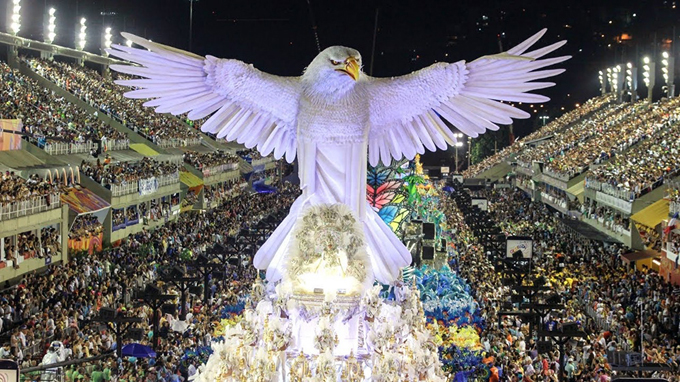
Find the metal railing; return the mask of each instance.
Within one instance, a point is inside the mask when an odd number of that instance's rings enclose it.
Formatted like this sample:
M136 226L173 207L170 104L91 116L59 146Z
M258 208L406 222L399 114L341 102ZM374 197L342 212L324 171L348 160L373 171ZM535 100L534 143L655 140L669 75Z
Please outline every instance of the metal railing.
M92 141L86 141L88 142L78 143L72 143L68 144L70 145L69 149L71 154L75 154L86 153L90 152L94 145Z
M635 200L636 196L636 192L634 191L619 188L608 183L598 181L598 180L585 177L585 187L593 190L600 191L604 193L615 197L619 199L631 202Z
M155 139L151 138L152 141L160 147L165 148L185 147L192 146L196 146L201 144L201 140L200 136L195 138L175 138L159 139Z
M274 161L273 156L267 156L269 157L264 157L259 159L253 160L251 164L252 166L256 166L268 163Z
M669 214L672 216L677 213L680 213L680 201L671 201L669 204Z
M611 329L611 325L607 319L603 316L598 313L593 307L591 299L586 299L583 292L578 292L578 301L584 310L586 314L594 323L597 327L599 331L607 331Z
M158 182L158 186L161 187L169 185L178 183L180 180L180 176L179 171L174 172L176 173L161 175L156 177L156 178Z
M545 192L541 192L541 196L543 200L547 199L551 204L558 206L563 209L566 210L568 209L568 202L566 199L554 196L550 194Z
M70 148L68 143L56 142L50 142L45 144L43 149L50 155L60 155L69 154L69 150Z
M130 149L129 148L130 141L127 139L118 139L116 140L106 140L106 142L105 147L107 151L114 151Z
M127 182L117 185L111 185L111 190L112 196L116 197L130 194L135 193L139 191L139 180L135 181ZM179 183L179 170L174 173L161 175L155 177L158 183L159 188L167 185ZM147 180L152 178L146 178L142 180Z
M135 193L139 191L139 186L137 180L132 182L124 182L118 185L115 184L111 185L111 190L112 196L116 197L129 194Z
M46 211L58 208L61 206L60 193L55 193L53 194L32 197L25 200L14 202L0 202L0 221L3 221Z
M551 170L550 168L544 167L543 172L545 174L551 177L567 182L572 178L580 174L584 171L584 167L579 167L573 170L566 173L559 173Z
M219 166L203 167L202 172L204 177L207 177L219 174L224 172L231 171L238 169L238 163L226 163L228 164L217 165Z

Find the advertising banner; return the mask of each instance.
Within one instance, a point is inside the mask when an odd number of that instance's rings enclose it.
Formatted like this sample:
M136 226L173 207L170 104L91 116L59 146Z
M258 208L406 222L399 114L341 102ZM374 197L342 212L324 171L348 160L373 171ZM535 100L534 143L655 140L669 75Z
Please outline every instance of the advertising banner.
M508 236L506 244L506 257L512 258L514 253L518 251L522 251L522 258L527 259L531 259L533 252L533 240L531 237L523 236Z
M488 209L488 200L485 198L471 198L471 206L478 206L479 209L483 211L487 211Z
M158 182L156 178L152 177L153 178L143 179L139 180L139 195L143 196L146 195L154 193L158 190Z
M22 136L18 133L21 133L22 125L21 120L15 119L0 119L0 126L1 130L0 135L0 151L21 150L22 144Z
M103 245L103 234L99 233L98 235L90 236L77 239L68 239L68 245L69 249L76 252L87 251L91 255L97 252L102 251Z
M6 359L0 359L0 381L5 382L19 382L19 367L16 361Z

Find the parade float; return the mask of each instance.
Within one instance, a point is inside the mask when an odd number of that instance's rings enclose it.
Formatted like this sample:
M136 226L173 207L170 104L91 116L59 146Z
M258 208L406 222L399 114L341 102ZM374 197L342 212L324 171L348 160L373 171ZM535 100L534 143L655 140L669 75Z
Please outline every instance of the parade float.
M357 50L339 46L329 47L318 54L299 77L283 77L264 73L240 61L192 54L123 32L125 38L144 49L114 44L107 53L137 65L111 65L111 69L136 77L116 80L117 84L133 88L125 97L150 100L143 105L156 108L157 113L187 114L189 121L210 117L200 126L203 132L256 149L265 157L273 152L275 159L297 160L301 194L282 223L275 229L253 258L253 265L266 273L266 281L255 282L242 318L224 329L220 340L213 342L211 355L193 379L200 382L341 381L444 381L436 340L428 329L418 286L403 282L403 268L412 265L411 253L393 230L409 213L396 207L398 185L390 181L366 185L368 165L386 164L456 144L456 138L445 120L472 138L511 122L513 118L528 118L530 114L499 101L544 102L549 98L528 92L555 84L533 81L561 74L562 69L539 70L566 60L570 57L541 58L564 45L564 41L539 49L527 51L545 34L545 29L508 51L471 62L439 63L401 77L375 78L361 72L362 58ZM371 187L393 197L391 207L367 195ZM382 284L389 286L391 298L384 298ZM414 178L408 185L418 188Z

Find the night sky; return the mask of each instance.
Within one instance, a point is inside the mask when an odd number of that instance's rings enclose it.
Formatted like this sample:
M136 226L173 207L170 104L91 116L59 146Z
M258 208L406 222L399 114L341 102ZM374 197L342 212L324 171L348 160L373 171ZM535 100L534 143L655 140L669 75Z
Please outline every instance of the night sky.
M404 74L440 61L472 60L482 55L497 53L501 47L506 50L544 27L549 28L542 46L565 38L570 42L557 53L574 55L565 65L567 72L556 78L557 87L541 91L553 100L535 115L545 112L557 116L598 93L597 70L632 60L636 53L640 56L668 46L675 24L680 32L680 1L645 0L631 1L544 1L495 0L455 1L408 0L394 1L367 0L343 1L309 0L322 48L332 45L344 45L356 48L363 54L365 72L369 72L376 9L380 9L373 76L388 76ZM261 70L282 75L299 75L317 52L307 0L199 0L194 3L193 52L227 58L236 58L253 64ZM115 31L125 30L165 44L188 50L189 42L189 0L21 0L24 9L21 36L42 39L42 18L45 9L54 6L57 10L57 44L73 47L75 22L81 17L87 17L89 38L87 50L97 52L102 26L112 26ZM515 127L518 135L528 134L535 125L535 121L527 121ZM622 32L633 38L621 40Z

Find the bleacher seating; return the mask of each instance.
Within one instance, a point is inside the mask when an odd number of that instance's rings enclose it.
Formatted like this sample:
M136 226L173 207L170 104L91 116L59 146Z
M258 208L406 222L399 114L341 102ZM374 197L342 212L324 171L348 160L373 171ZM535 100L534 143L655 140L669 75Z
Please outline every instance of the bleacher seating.
M114 80L129 78L115 73L111 73L111 78L105 78L96 71L89 68L57 61L51 61L32 58L27 60L31 68L39 74L75 95L99 110L114 118L129 128L163 148L200 145L201 141L199 132L180 119L171 115L157 114L152 108L142 107L144 101L125 98L123 94L127 89L113 83Z
M49 90L40 86L33 80L12 69L4 62L0 62L0 70L2 77L0 84L0 118L11 119L21 119L26 139L42 148L48 153L53 155L62 154L88 153L97 149L95 142L101 141L102 150L113 150L128 149L129 143L127 136L101 121L94 115L88 113Z

